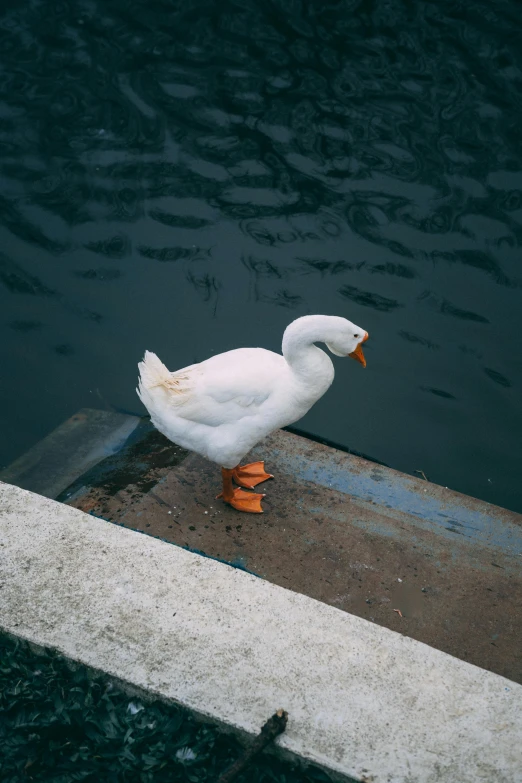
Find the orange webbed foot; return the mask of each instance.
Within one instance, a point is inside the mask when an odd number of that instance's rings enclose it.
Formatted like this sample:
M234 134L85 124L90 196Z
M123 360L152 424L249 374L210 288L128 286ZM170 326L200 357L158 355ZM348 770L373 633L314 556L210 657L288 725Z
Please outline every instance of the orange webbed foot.
M227 493L227 497L224 496L224 493L220 493L216 498L223 498L225 502L234 508L239 511L253 513L263 513L263 510L261 506L261 500L266 496L263 494L259 494L250 492L246 492L242 489L236 487L231 494Z
M242 466L237 466L233 471L233 480L240 486L250 489L267 480L274 476L265 472L263 460Z

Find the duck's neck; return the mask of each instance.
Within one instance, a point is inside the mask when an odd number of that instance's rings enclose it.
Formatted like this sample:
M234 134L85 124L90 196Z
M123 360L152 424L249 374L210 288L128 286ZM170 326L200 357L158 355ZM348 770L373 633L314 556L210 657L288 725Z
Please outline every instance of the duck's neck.
M327 342L331 328L328 316L304 316L291 323L285 331L283 336L282 351L283 355L293 372L305 383L310 386L325 389L332 383L334 376L334 369L333 364L328 355L313 343L318 342Z

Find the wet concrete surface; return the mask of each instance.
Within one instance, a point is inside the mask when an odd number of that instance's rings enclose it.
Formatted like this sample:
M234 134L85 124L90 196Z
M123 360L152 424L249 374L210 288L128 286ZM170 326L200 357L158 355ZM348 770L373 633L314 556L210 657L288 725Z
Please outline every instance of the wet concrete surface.
M137 498L147 493L172 468L184 460L189 452L169 441L153 427L148 418L142 418L126 442L124 447L91 467L88 471L77 471L73 482L63 491L55 496L56 501L65 502L73 495L86 493L87 487L93 499L101 492L105 498L117 496L118 492L129 487L133 487L133 496Z
M55 498L71 484L79 474L83 474L112 454L119 452L143 421L140 417L115 412L84 408L77 412L0 473L0 480L29 490L50 498Z
M522 520L521 516L283 431L276 433L258 446L251 459L266 458L266 469L276 477L257 488L266 493L263 515L240 513L214 498L220 490L220 469L197 456L179 451L171 460L148 468L151 479L140 486L136 475L120 472L119 482L110 481L113 470L76 483L67 502L93 514L222 561L423 642L467 661L522 683ZM156 449L163 457L172 445L155 434Z

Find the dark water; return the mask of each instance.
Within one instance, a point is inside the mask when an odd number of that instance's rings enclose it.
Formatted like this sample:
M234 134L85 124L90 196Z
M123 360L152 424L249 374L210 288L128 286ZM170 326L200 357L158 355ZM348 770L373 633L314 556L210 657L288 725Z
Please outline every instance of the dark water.
M83 405L142 411L134 392L137 362L146 347L155 351L174 369L239 345L260 345L277 350L286 323L305 313L343 314L370 332L366 372L354 362L337 359L335 386L300 424L304 430L350 447L406 471L423 470L432 481L522 511L521 465L522 297L522 4L518 2L265 0L203 1L113 0L3 2L0 14L0 168L1 466L9 462Z

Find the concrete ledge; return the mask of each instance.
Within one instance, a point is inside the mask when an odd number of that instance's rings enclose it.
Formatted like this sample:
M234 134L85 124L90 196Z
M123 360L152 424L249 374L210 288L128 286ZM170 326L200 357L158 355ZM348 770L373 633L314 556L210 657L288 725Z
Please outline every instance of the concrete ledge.
M35 643L57 649L64 655L243 731L254 732L278 706L288 710L291 720L280 745L302 757L366 783L520 783L522 779L522 686L463 662L403 636L296 593L144 535L121 528L13 486L0 483L0 628Z
M0 473L0 481L14 484L50 498L55 498L79 476L107 457L117 452L140 423L139 417L114 412L84 408L79 411L53 431Z

